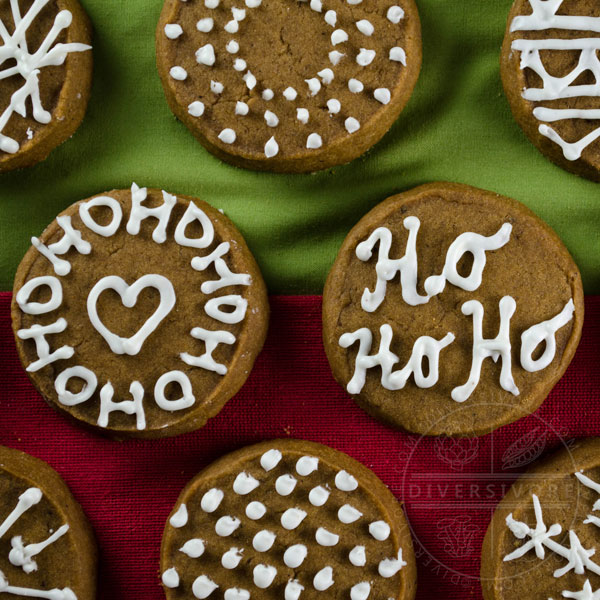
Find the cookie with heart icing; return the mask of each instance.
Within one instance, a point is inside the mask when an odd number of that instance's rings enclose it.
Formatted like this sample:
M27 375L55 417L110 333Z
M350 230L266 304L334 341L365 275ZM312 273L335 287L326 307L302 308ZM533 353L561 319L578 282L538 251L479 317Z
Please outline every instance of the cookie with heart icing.
M129 190L117 190L74 204L57 217L39 238L32 238L32 246L17 270L12 307L13 324L19 355L33 383L51 405L87 425L117 437L165 437L197 429L218 412L244 383L265 340L269 314L266 290L260 271L242 236L227 217L200 200L134 186Z
M386 133L407 103L417 80L421 63L421 40L419 16L414 0L245 0L166 0L157 29L157 65L170 108L207 149L221 159L241 167L280 172L310 172L349 162L364 153Z
M321 597L360 600L371 598L406 600L414 598L416 589L416 569L410 532L403 510L387 487L368 469L346 455L316 443L287 439L267 442L245 448L224 457L204 470L184 489L165 527L161 551L162 582L168 600L183 598L241 600L254 598L296 600Z
M484 600L541 600L570 598L581 600L594 600L600 596L600 559L595 551L600 543L600 438L582 439L552 454L519 478L498 505L486 534L482 549L481 574Z
M508 17L508 24L502 51L501 69L504 88L515 118L528 137L541 152L564 169L600 182L600 6L596 0L516 0Z
M91 27L87 16L77 0L6 0L0 4L0 172L33 165L45 159L54 148L69 138L79 126L85 114L90 93L92 74Z
M59 475L45 463L31 456L15 450L0 446L0 598L14 599L21 598L37 598L49 600L93 600L96 596L96 545L92 531L82 510Z
M581 278L577 267L556 234L526 207L500 195L457 184L441 183L426 185L385 200L364 217L349 233L328 276L323 297L323 343L335 377L365 410L397 428L426 435L478 436L529 414L540 405L569 365L580 339L584 308Z

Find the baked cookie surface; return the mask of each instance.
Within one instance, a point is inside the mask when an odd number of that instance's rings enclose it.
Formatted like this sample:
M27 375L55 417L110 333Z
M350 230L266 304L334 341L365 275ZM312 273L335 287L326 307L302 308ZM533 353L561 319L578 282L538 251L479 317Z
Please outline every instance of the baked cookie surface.
M564 169L600 182L600 5L594 0L516 0L510 13L502 51L501 70L504 88L515 118L528 137L541 152Z
M582 600L594 600L600 593L600 562L595 552L600 544L600 521L598 513L600 494L600 439L592 438L577 441L573 447L561 449L530 470L517 481L499 504L490 524L483 543L481 572L484 600L514 599L539 600L570 598Z
M261 599L347 598L362 600L369 598L413 599L416 591L416 569L410 533L402 508L388 489L371 471L346 455L316 443L287 439L263 443L242 449L219 460L200 473L183 491L166 525L161 550L162 581L168 600L186 598L238 600Z
M198 429L236 393L246 379L265 339L269 312L265 285L259 270L239 231L223 214L199 200L135 186L130 190L113 191L72 205L57 218L33 244L20 265L15 280L12 314L19 355L35 386L52 406L86 424L116 437L162 437Z
M0 4L0 172L33 165L45 159L52 150L71 136L83 120L90 93L92 74L91 29L88 18L77 0L6 0Z
M364 410L398 428L422 435L479 436L536 410L571 362L580 338L584 310L581 280L577 267L555 233L522 204L496 194L461 185L440 183L427 185L393 197L374 208L348 233L326 282L323 301L323 342L334 375Z
M408 101L419 74L421 62L421 41L419 16L414 0L310 0L249 0L242 2L227 0L166 0L157 30L157 65L170 108L208 150L227 162L246 168L284 172L309 172L348 162L364 153L386 133Z
M27 598L40 598L50 600L91 600L95 599L96 575L96 547L92 531L82 510L60 477L48 465L33 457L20 452L0 446L0 597L8 599Z

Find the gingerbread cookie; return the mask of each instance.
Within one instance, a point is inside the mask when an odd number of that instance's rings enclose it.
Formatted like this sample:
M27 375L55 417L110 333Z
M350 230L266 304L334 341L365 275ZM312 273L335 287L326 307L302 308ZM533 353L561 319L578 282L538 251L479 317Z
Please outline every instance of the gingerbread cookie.
M420 21L414 0L238 0L166 0L157 29L157 63L168 103L175 114L210 152L231 164L252 169L282 172L310 172L348 162L359 156L381 139L406 105L417 80L421 63Z
M526 134L539 150L564 169L600 182L600 6L596 0L516 0L509 15L507 30L502 51L501 68L504 87L515 118Z
M83 120L90 94L92 73L91 28L88 18L77 0L6 0L0 3L0 172L33 165L45 159L52 150L71 136Z
M225 600L331 598L408 600L414 598L416 587L416 569L410 533L402 508L388 489L371 471L346 455L316 443L287 439L263 443L237 451L217 461L200 473L183 491L165 527L161 551L162 581L168 600L188 598Z
M581 600L594 600L600 596L600 560L596 551L600 543L600 438L578 441L573 448L564 448L532 469L518 480L500 503L492 519L483 544L481 570L482 584L485 600L541 600L569 598Z
M222 213L199 200L134 186L130 190L113 191L70 206L32 244L17 272L11 309L19 356L34 384L51 405L81 422L117 437L133 436L147 438L169 436L197 429L218 412L244 383L265 340L269 313L265 286L258 268L240 233Z
M580 338L584 310L582 285L578 269L555 233L523 205L493 193L461 185L440 183L427 185L388 199L365 216L347 236L326 282L323 303L324 346L335 377L365 410L395 427L427 435L479 436L536 410L570 363Z
M35 598L50 600L91 600L95 599L96 575L96 547L93 533L81 508L57 473L42 461L18 451L0 446L0 599Z

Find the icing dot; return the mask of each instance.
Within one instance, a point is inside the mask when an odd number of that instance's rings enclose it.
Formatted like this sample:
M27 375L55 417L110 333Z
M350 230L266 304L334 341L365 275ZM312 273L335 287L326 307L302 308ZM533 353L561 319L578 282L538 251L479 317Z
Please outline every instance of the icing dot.
M255 489L260 485L259 481L257 480L251 475L245 472L240 472L236 478L233 484L233 488L234 492L240 495L247 495Z
M277 116L272 111L268 110L264 112L264 118L266 122L266 124L270 127L277 127L279 123L279 120Z
M350 134L354 133L360 129L360 124L358 120L352 117L348 117L345 121L345 127L346 129Z
M385 522L380 520L372 523L369 526L369 531L373 538L379 541L385 541L389 537L390 533L390 526Z
M181 504L179 508L171 517L169 521L170 525L175 528L180 528L186 525L188 521L188 513L187 508L185 504Z
M356 62L361 66L367 66L371 64L375 58L376 54L375 50L365 49L366 48L361 48L359 53L356 58Z
M258 552L265 552L271 549L277 536L274 533L267 530L260 530L254 537L252 543L254 549Z
M250 593L246 590L239 588L230 588L225 591L224 596L224 600L250 600Z
M179 38L183 33L182 27L178 24L166 24L164 30L166 37L172 40Z
M351 5L357 5L361 3L363 1L361 0L347 0L347 3Z
M217 510L224 497L224 493L221 489L213 488L205 493L202 498L201 503L201 507L203 511L208 513L212 513Z
M324 505L327 501L331 492L325 488L321 486L317 486L310 491L309 496L309 500L312 505L319 507Z
M216 94L220 94L222 93L224 89L224 85L222 83L215 81L211 80L210 87L212 92Z
M370 594L371 588L370 584L367 582L362 582L355 585L351 588L350 596L351 600L367 600Z
M391 98L391 93L389 89L385 88L377 88L374 92L374 98L382 104L386 105L390 102Z
M181 552L191 558L199 558L204 553L205 549L205 545L202 539L195 538L189 540L180 548L180 552Z
M221 559L221 563L224 568L230 570L237 568L237 567L241 561L243 549L232 547L228 551L224 553Z
M305 559L307 555L307 549L305 545L300 544L296 544L286 549L283 559L286 566L293 569L298 568L302 564Z
M284 90L283 95L288 101L294 101L297 97L297 92L293 87L289 87Z
M249 519L254 520L258 520L262 518L266 513L267 509L266 509L265 505L257 501L253 501L247 505L246 510L246 515Z
M265 155L267 158L271 158L277 155L279 151L279 146L274 137L271 137L265 145Z
M325 85L329 84L333 81L334 77L334 73L330 68L326 68L319 72L318 73L322 80Z
M319 0L310 0L310 8L316 12L321 12L323 9L323 3Z
M211 44L206 44L198 49L195 54L198 64L202 64L208 66L212 66L215 64L216 60L214 48Z
M247 64L245 60L240 58L237 58L234 62L234 70L241 72L247 69Z
M180 580L177 570L173 567L165 571L162 575L162 582L166 587L171 589L179 586Z
M304 588L297 580L290 580L287 584L284 593L284 600L299 600L301 594Z
M237 22L244 20L246 16L246 11L247 10L234 7L231 9L234 20L239 21Z
M344 470L338 472L335 478L335 485L339 490L348 492L356 490L358 487L358 482L354 477Z
M329 531L322 527L321 527L316 530L315 538L318 544L322 546L329 547L335 546L339 541L339 536Z
M321 147L322 147L322 139L320 135L316 133L311 133L308 137L306 147L309 149L317 149Z
M355 508L348 504L347 504L338 509L338 519L343 523L348 524L352 523L356 521L361 517L362 517L362 513Z
M201 600L209 597L212 592L219 587L219 586L206 576L201 574L194 582L192 586L192 591L195 597Z
M348 39L348 35L345 31L341 29L336 29L331 35L331 42L334 46L338 44L346 42Z
M221 537L227 537L233 533L240 525L240 520L235 517L229 516L223 516L216 522L215 527L215 532Z
M394 24L398 24L404 16L404 10L399 6L391 6L387 12L387 19Z
M268 101L272 100L274 97L274 93L272 89L267 88L262 92L262 96L263 100Z
M282 496L286 496L290 495L293 491L296 485L297 481L291 474L286 474L281 476L276 480L275 487L278 494Z
M353 93L359 93L363 91L364 87L363 83L355 78L351 78L348 83L348 89Z
M237 33L239 30L239 23L235 19L231 19L224 27L224 30L229 33L234 34L232 33Z
M374 27L371 22L365 19L363 19L356 22L356 26L358 30L362 33L367 36L371 36L374 31Z
M262 0L246 0L246 2L245 3L248 8L256 8L261 5Z
M332 99L328 100L327 105L328 109L331 114L336 114L340 112L341 108L341 103L336 99Z
M245 116L249 113L249 106L245 102L239 101L236 104L235 113L236 115Z
M311 96L314 96L320 91L321 87L321 82L316 78L306 79L305 81L308 85Z
M399 62L406 66L406 56L405 52L402 48L398 47L394 47L390 49L389 55L389 59L393 61Z
M304 124L308 123L309 119L309 112L307 109L303 108L298 108L297 111L297 120L298 120Z
M231 40L227 43L226 48L227 52L231 54L235 54L239 52L239 44L236 40Z
M328 566L319 571L315 576L313 580L313 584L315 589L319 591L323 591L327 589L332 586L334 582L333 577L333 571L332 567Z
M281 517L281 525L287 530L292 530L298 527L302 521L303 521L307 514L306 512L300 509L296 508L290 508L283 513Z
M324 19L326 23L333 27L335 27L337 20L337 15L335 11L333 10L328 10L325 14Z
M337 66L341 60L345 55L345 54L340 52L336 50L329 52L329 58L332 65Z
M365 566L366 562L366 554L364 546L355 546L349 554L349 560L354 566L361 567Z
M278 465L282 458L282 454L279 450L271 449L263 454L260 459L260 463L263 469L268 472L275 468Z
M205 6L210 9L214 9L218 7L219 3L220 0L205 0Z
M197 117L201 117L204 113L205 108L204 104L200 101L193 101L188 107L188 113L192 116Z
M272 566L262 564L258 564L253 570L253 577L254 583L257 587L261 589L265 589L269 587L273 582L277 573L277 569Z
M209 18L203 18L198 21L196 26L198 31L206 33L211 32L214 26L214 21L212 18L208 17Z
M175 66L170 69L170 74L173 79L180 81L184 81L187 77L187 75L188 75L186 70L180 66Z
M243 76L243 80L247 83L246 84L249 90L253 90L257 83L256 77L249 71Z
M303 476L307 476L315 472L318 468L319 461L317 457L304 456L299 459L296 464L296 470L299 475Z
M399 549L397 559L385 559L380 562L378 566L378 571L381 576L385 578L390 578L397 574L402 568L408 564L402 560L402 549Z
M236 134L234 130L229 128L226 128L221 131L218 137L223 143L227 144L231 144L235 142L236 138Z

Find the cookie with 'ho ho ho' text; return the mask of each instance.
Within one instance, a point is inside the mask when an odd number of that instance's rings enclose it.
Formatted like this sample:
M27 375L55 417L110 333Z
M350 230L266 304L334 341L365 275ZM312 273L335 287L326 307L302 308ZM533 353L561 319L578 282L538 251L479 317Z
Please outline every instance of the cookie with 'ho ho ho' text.
M0 4L0 172L33 165L45 159L52 150L71 136L83 120L90 94L92 74L91 27L87 16L77 0L8 0Z
M57 473L44 462L21 452L0 446L0 598L38 598L48 600L93 600L96 596L96 546L92 530L81 508Z
M323 332L325 349L335 377L366 411L398 428L423 435L479 436L533 412L541 404L572 360L581 335L584 308L581 278L576 265L555 233L526 207L500 195L457 184L438 183L426 185L386 200L365 216L347 236L326 282L323 304Z
M516 0L508 17L508 24L502 51L501 70L504 88L515 118L528 137L541 152L564 169L593 180L600 181L600 6L596 0Z
M245 448L224 457L204 470L184 489L165 527L161 551L162 580L168 600L186 598L230 600L326 598L412 600L416 590L416 567L409 527L400 504L374 473L347 455L316 443L290 439L267 442Z
M129 190L114 191L74 204L57 217L39 238L32 238L32 246L17 269L12 307L13 326L20 358L35 386L52 406L85 424L116 437L165 437L197 429L218 412L245 382L265 339L269 314L266 290L260 271L242 236L227 217L200 200L134 186Z
M487 531L482 548L481 575L484 600L541 600L569 598L579 600L594 600L600 596L600 561L595 551L600 543L600 438L590 438L576 441L555 452L530 469L518 479L498 505Z
M157 63L168 103L175 114L208 150L223 160L242 167L279 172L310 172L349 162L373 146L389 129L408 101L417 80L421 64L421 37L419 16L414 0L285 0L276 2L269 0L166 0L157 29Z

